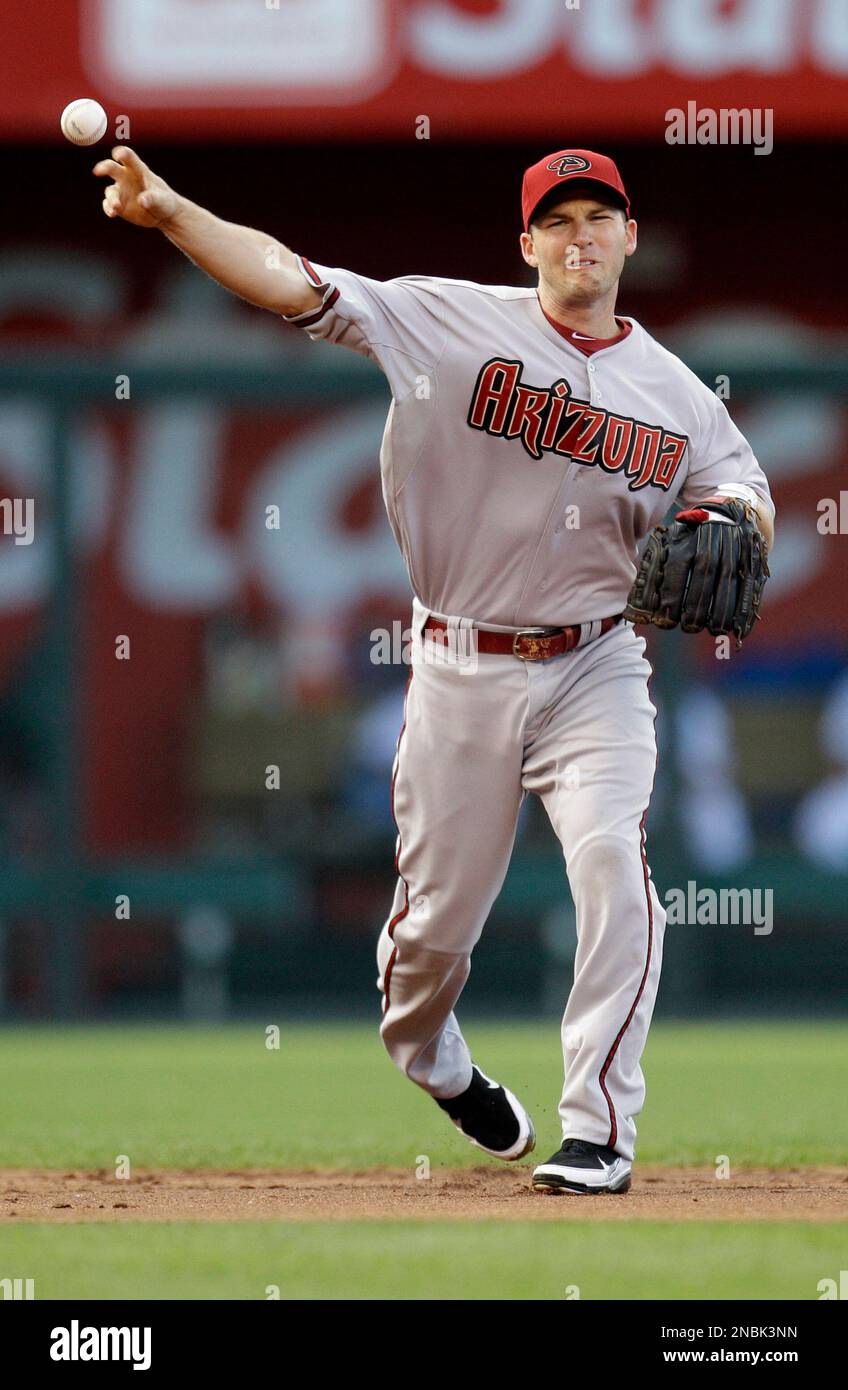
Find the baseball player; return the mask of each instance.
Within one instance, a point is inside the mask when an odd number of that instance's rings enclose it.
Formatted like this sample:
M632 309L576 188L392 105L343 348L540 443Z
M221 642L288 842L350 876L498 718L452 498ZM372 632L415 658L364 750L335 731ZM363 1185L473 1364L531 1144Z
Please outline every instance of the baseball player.
M632 317L615 314L619 277L637 247L637 227L619 171L611 158L586 150L557 150L525 171L520 250L537 283L527 288L412 274L384 282L306 259L259 231L227 223L179 195L122 145L93 171L112 180L102 201L105 214L159 230L222 285L320 340L349 347L380 365L393 394L380 454L384 501L412 585L412 660L390 794L397 828L396 894L378 944L383 1041L396 1066L435 1100L472 1144L501 1159L518 1160L535 1146L534 1126L522 1103L473 1061L454 1011L470 969L470 957L507 872L522 800L539 795L562 846L578 924L574 979L563 1018L562 1144L533 1174L534 1187L550 1192L627 1192L645 1086L640 1064L658 989L665 917L646 860L645 819L655 774L654 718L640 621L745 637L758 614L774 511L765 475L721 401ZM675 499L680 510L668 528L660 525Z

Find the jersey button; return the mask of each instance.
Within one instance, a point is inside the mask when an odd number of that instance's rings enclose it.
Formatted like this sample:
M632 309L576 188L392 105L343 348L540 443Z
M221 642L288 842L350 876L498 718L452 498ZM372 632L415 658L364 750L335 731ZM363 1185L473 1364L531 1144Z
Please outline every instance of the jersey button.
M595 368L593 364L589 362L587 369L590 374L592 374L595 372Z
M544 591L548 586L548 580L542 580L539 584L539 590Z

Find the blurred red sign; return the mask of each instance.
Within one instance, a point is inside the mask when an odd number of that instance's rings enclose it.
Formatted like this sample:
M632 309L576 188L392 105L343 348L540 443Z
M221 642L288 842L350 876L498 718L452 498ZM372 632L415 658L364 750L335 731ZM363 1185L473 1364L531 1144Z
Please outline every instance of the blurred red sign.
M130 117L132 138L323 138L532 136L556 132L581 144L593 132L664 138L669 110L696 101L702 109L772 108L776 134L841 133L848 127L848 29L844 0L515 0L223 0L63 0L39 21L10 6L0 17L0 59L9 70L0 86L0 133L6 138L58 136L58 115L70 98L90 94L102 101L112 118Z

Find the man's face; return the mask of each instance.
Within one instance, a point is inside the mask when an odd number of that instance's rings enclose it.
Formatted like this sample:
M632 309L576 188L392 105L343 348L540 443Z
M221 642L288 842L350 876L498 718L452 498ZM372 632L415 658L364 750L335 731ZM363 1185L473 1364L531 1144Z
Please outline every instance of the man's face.
M583 305L593 303L615 290L626 259L636 248L636 222L631 219L626 221L622 212L617 206L586 196L575 195L563 198L549 205L521 238L521 248L525 261L539 271L540 279L559 302Z

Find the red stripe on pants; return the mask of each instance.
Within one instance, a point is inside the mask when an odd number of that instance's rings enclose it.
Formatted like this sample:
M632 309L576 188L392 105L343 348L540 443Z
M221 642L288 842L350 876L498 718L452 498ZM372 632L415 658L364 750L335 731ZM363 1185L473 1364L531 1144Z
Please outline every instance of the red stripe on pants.
M394 773L391 785L391 811L397 834L397 847L395 857L395 868L404 885L405 899L403 907L392 919L387 929L389 938L394 942L393 932L397 924L409 913L409 889L407 881L400 872L399 861L402 850L402 840L395 813L395 786L399 769L401 744L407 725L407 704L413 673L410 668L404 699L403 723L398 738ZM384 973L383 988L384 997L383 1014L389 1009L389 985L398 950L395 943Z
M644 972L635 998L626 1019L615 1040L602 1068L599 1079L601 1089L607 1101L610 1115L610 1133L607 1147L614 1148L618 1136L616 1115L614 1105L605 1085L605 1078L625 1033L631 1022L645 987L651 962L653 943L653 913L650 892L650 885L645 843L645 821L647 814L647 807L640 821L640 851L646 895L648 919L648 933L647 954Z

